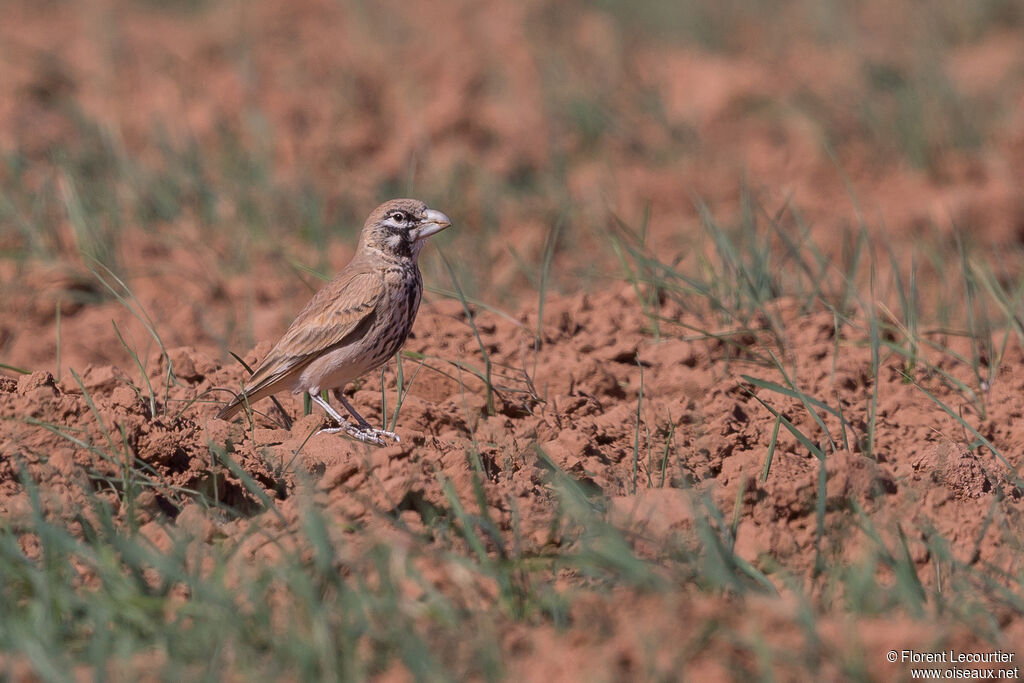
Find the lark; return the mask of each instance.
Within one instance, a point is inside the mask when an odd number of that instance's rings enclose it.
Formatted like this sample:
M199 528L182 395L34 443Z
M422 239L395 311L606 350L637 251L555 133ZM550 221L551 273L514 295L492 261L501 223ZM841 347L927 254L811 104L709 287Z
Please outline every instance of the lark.
M398 434L372 427L347 400L342 391L347 384L384 363L400 349L411 330L421 301L423 285L417 259L426 239L451 225L448 216L415 199L393 199L376 208L368 217L362 229L354 257L335 278L315 294L246 382L242 391L219 412L217 418L230 419L246 405L286 389L296 394L306 391L337 425L320 431L328 433L344 432L369 444L385 445L385 439L400 441ZM320 395L328 389L357 423L351 424Z

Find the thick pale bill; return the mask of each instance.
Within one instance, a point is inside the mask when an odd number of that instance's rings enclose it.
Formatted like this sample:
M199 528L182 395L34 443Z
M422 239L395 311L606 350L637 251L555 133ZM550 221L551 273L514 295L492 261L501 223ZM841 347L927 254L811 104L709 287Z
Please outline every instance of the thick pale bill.
M451 221L444 213L429 208L425 213L425 218L420 224L415 237L417 241L425 238L437 233L451 225Z

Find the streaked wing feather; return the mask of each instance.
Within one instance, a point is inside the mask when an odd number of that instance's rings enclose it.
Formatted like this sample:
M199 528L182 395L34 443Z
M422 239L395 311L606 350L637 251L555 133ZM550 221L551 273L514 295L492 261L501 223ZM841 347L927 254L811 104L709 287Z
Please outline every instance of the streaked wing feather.
M343 342L353 333L361 329L380 301L384 292L384 280L378 273L363 271L344 272L317 293L296 318L284 335L253 374L246 386L246 393L252 393L280 379L310 362L320 353Z

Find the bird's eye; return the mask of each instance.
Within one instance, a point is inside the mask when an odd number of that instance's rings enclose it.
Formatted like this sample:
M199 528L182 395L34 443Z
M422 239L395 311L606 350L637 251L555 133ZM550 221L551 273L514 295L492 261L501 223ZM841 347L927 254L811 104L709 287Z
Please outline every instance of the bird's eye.
M403 212L397 211L392 213L390 217L395 223L400 224L404 224L407 220L407 215Z

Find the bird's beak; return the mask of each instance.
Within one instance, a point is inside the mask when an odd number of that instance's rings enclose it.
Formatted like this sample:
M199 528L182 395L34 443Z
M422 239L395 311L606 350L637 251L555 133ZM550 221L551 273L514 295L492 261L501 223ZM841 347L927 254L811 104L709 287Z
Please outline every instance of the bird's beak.
M443 230L451 225L451 221L444 213L431 209L427 209L417 231L415 238L416 241L422 240Z

